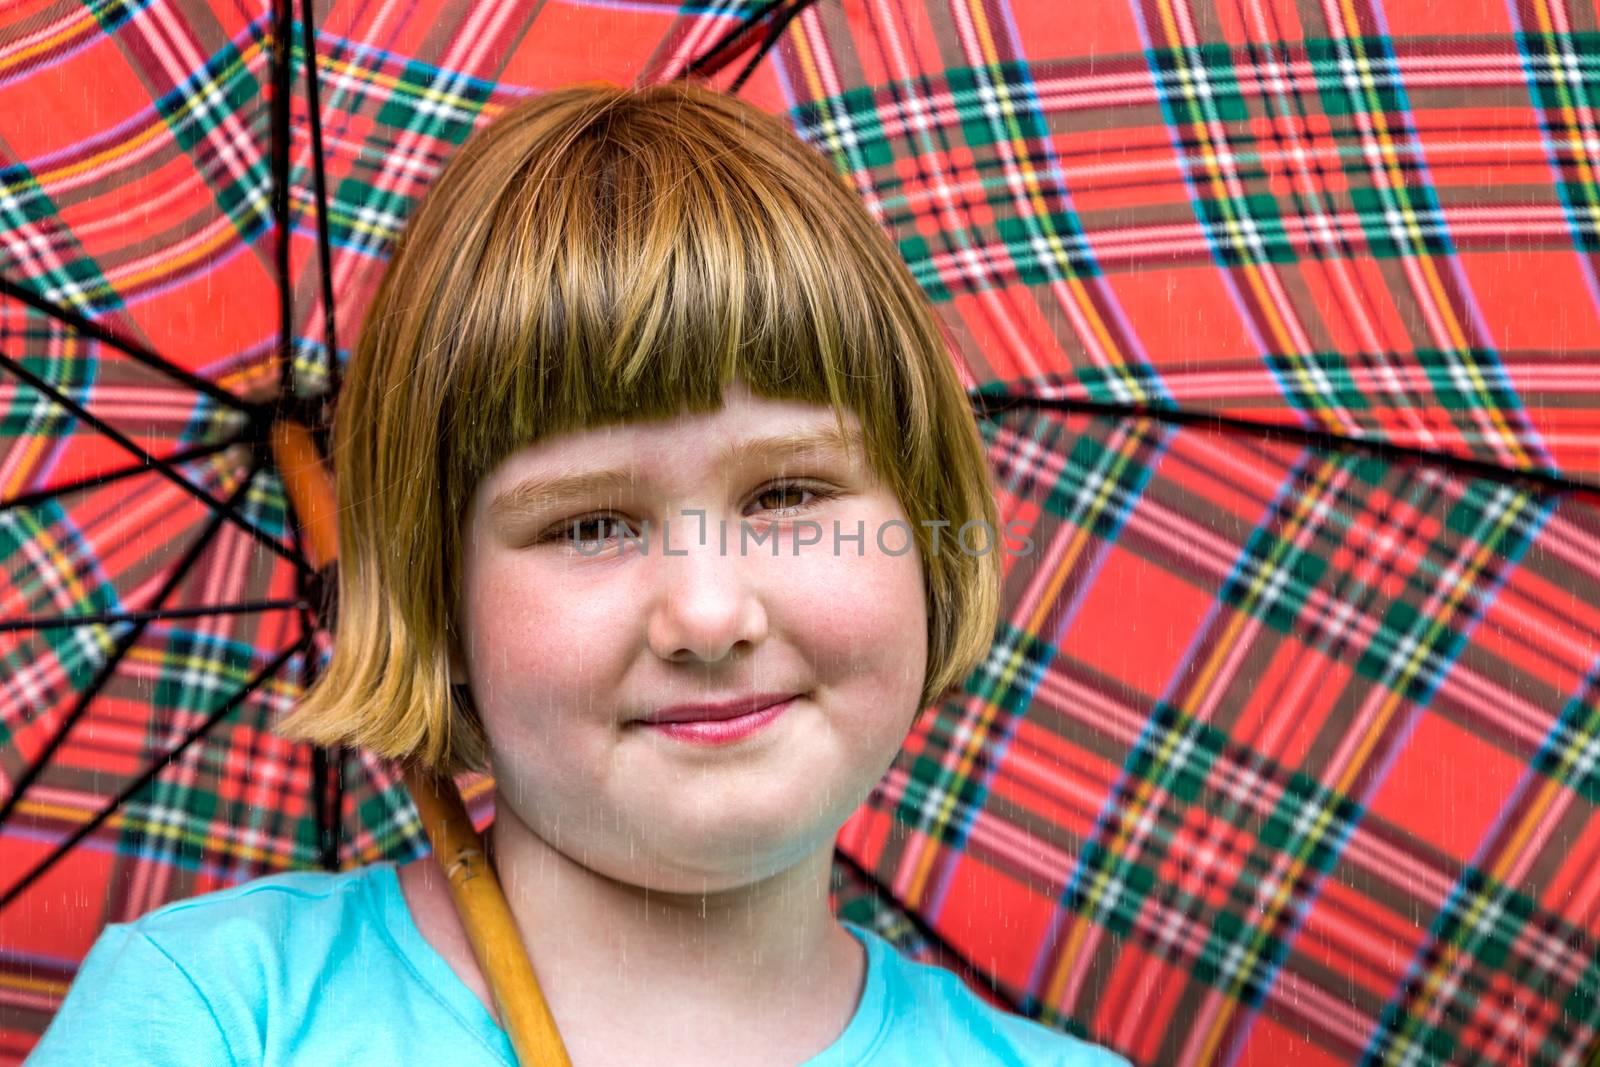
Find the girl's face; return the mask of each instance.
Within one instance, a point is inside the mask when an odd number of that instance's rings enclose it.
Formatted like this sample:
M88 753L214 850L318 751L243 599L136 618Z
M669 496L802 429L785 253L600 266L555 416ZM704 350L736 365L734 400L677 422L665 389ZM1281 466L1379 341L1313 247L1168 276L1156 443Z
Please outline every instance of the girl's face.
M512 454L478 485L467 515L459 617L463 643L451 662L456 681L467 681L490 743L498 800L550 845L602 875L666 892L713 892L769 877L822 848L885 772L913 722L927 664L926 613L920 557L899 502L874 476L864 451L851 459L819 442L836 429L831 408L756 398L741 386L717 413L564 434ZM673 705L726 702L755 694L796 698L760 729L730 738L707 726L669 728L641 721Z

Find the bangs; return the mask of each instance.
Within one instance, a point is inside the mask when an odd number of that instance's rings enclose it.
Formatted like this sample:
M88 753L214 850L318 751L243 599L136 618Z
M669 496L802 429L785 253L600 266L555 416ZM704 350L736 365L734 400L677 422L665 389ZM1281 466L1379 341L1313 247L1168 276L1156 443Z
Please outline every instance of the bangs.
M565 132L559 151L530 153L497 193L480 246L464 252L439 301L439 321L456 327L436 340L450 373L444 384L446 485L471 486L511 451L555 434L618 422L715 411L735 378L760 396L886 414L902 434L911 424L911 351L929 344L902 282L884 261L895 254L880 231L847 224L862 217L828 202L854 197L818 159L781 158L762 142L746 144L737 127L712 140L701 127L675 125L669 112L620 101ZM885 439L867 427L866 441L881 446Z

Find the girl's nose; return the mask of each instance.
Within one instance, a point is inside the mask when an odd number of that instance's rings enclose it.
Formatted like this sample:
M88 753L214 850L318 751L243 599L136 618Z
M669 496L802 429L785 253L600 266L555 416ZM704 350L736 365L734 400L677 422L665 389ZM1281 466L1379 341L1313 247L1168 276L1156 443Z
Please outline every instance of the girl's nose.
M664 527L664 536L652 537L647 551L653 558L643 581L648 582L647 639L653 651L661 658L677 662L718 662L742 648L747 651L759 645L767 635L767 618L751 568L746 567L731 536L726 549L720 544L715 520L706 518L702 545L702 525L692 517Z

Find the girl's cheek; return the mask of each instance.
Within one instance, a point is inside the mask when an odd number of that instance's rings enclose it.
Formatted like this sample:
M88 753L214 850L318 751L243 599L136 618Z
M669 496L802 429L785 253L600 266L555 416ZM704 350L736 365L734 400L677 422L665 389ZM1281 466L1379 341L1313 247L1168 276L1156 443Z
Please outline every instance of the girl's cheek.
M613 682L620 668L611 660L630 644L629 627L638 625L638 612L628 607L635 598L625 580L588 578L580 583L563 577L559 568L536 566L509 556L500 567L486 567L478 576L472 613L473 684L503 697L503 704L491 696L490 703L508 707L574 707L594 702L595 694L609 691L608 672Z
M865 557L856 557L853 547L846 547L849 554L817 561L794 604L789 620L803 632L811 650L846 671L874 673L903 666L925 646L925 614L920 565L914 553L895 558L869 550Z

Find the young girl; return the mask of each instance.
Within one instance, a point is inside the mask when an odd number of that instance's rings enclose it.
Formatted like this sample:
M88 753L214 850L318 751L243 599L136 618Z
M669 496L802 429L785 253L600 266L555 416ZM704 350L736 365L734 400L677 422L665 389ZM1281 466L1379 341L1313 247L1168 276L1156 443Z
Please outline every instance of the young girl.
M977 666L998 615L999 551L970 551L950 534L971 520L999 525L981 442L935 316L889 241L839 175L777 118L710 90L674 82L638 90L585 84L547 93L511 109L465 144L416 211L371 308L334 420L340 524L339 619L330 669L280 729L286 734L495 776L492 860L575 1065L1126 1065L1112 1053L986 1006L951 974L901 958L885 940L832 916L827 886L835 833L885 772L917 715ZM514 1056L435 863L278 875L171 905L102 933L31 1063L149 1063L510 1064Z

